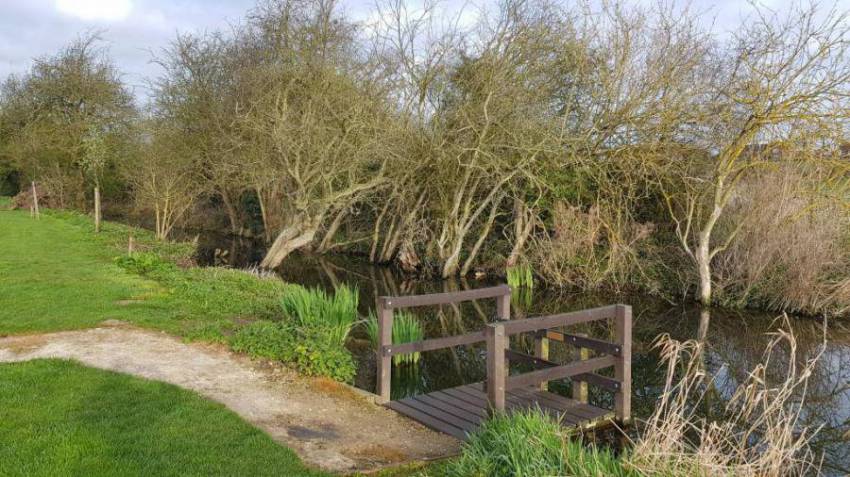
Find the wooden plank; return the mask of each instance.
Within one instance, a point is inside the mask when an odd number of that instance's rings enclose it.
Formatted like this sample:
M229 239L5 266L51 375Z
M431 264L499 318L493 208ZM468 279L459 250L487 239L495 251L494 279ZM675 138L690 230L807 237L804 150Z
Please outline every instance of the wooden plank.
M584 413L580 412L574 412L572 408L576 407L579 403L566 404L563 401L551 398L554 394L543 391L539 391L532 389L527 389L523 390L512 390L511 393L523 395L537 403L542 407L544 406L556 410L560 413L565 415L564 419L571 424L576 425L590 417Z
M462 409L469 413L482 417L488 417L488 414L484 408L478 405L474 404L450 394L445 391L438 391L427 394L428 396L441 401L447 405Z
M506 357L512 361L530 365L537 369L543 369L551 367L557 367L558 364L550 361L532 356L527 354L512 350L505 350Z
M396 297L390 296L383 296L378 298L378 301L388 308L402 308L449 304L453 303L504 296L510 296L511 292L511 288L507 285L499 285L499 286L463 291L421 295L401 296Z
M542 382L561 379L579 374L586 373L602 368L614 366L619 359L612 356L604 356L582 361L574 362L556 367L544 369L506 378L505 389L514 389L524 387L535 386Z
M457 346L467 345L482 342L486 340L485 331L482 331L447 337L394 345L386 345L382 347L382 356L386 357L395 355L429 351Z
M434 408L439 409L460 419L464 420L477 427L485 417L477 414L468 412L460 407L454 406L431 396L427 394L415 396L411 399L422 402Z
M505 396L507 372L505 360L505 351L507 339L503 322L495 324L489 324L486 329L487 345L487 397L490 404L495 411L505 411Z
M563 342L581 348L591 349L599 353L617 356L621 354L622 348L619 344L613 343L607 341L591 338L585 336L563 333L553 330L547 330L546 337L551 340Z
M461 440L466 440L467 436L466 431L455 426L433 417L416 409L404 404L400 401L391 401L386 404L386 406L404 415L409 417L434 430L450 435Z
M478 427L478 423L473 423L460 418L428 403L411 398L406 398L396 402L400 403L439 420L452 426L463 430L470 433L475 431Z
M505 322L505 331L509 335L578 324L593 321L601 320L615 317L616 309L617 305L602 307L566 313Z
M579 382L588 383L610 391L616 392L623 388L622 387L621 383L617 380L594 373L584 373L572 377L571 379L575 382Z

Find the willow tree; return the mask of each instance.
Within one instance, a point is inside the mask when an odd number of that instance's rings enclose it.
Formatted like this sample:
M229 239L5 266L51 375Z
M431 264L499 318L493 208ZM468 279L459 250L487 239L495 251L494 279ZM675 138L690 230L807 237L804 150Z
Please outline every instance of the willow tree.
M824 12L813 5L804 9L792 8L784 16L759 8L746 26L737 32L727 50L722 50L714 57L720 59L713 68L705 70L699 102L683 116L680 134L704 153L695 157L665 162L668 180L664 194L680 245L695 266L698 279L698 300L707 306L712 300L712 259L730 245L741 225L718 232L718 224L734 197L741 180L753 169L767 167L779 160L793 160L804 157L819 157L817 153L792 157L757 153L761 149L781 148L789 144L812 150L824 147L834 141L835 125L845 122L849 112L847 100L850 89L850 25L847 14L833 10Z
M292 251L311 244L333 211L340 211L383 182L389 154L380 145L381 133L392 120L383 96L372 91L370 82L356 73L362 59L357 48L354 25L341 16L333 2L279 1L266 4L252 14L250 26L242 40L248 44L245 48L259 59L252 78L255 94L235 121L243 139L238 146L253 173L253 181L267 193L261 196L266 224L278 226L272 232L274 239L262 263L263 267L276 268Z

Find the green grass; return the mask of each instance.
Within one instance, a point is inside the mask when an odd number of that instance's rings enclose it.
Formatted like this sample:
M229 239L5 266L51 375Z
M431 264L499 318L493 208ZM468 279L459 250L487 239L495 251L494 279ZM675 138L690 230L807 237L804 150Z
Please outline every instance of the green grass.
M190 244L156 242L149 232L109 222L104 223L101 234L94 234L91 219L73 212L46 211L38 221L21 211L0 211L0 321L0 335L43 332L91 327L106 319L118 319L184 336L221 340L236 321L276 318L281 314L279 302L287 285L277 280L263 280L241 271L217 268L179 268L169 262L186 262L193 252ZM161 263L144 270L134 269L126 263L117 263L116 258L127 254L127 243L130 233L134 238L138 256L152 256Z
M487 421L467 442L460 457L448 463L432 475L444 475L450 477L529 477L552 476L594 477L638 477L637 473L625 468L619 459L607 450L587 446L565 434L565 430L556 422L539 411L532 410L496 416Z
M210 402L194 393L167 384L85 367L69 361L53 360L39 360L30 362L0 365L0 476L47 476L70 475L103 476L240 475L317 476L328 475L305 468L293 452L276 444L268 435L252 427L221 405Z

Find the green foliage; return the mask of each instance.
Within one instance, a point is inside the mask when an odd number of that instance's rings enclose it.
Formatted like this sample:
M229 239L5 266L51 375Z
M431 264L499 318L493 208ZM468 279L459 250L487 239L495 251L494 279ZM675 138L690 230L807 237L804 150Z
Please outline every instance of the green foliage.
M514 289L523 288L533 288L534 284L532 268L530 264L522 264L511 267L507 267L506 272L508 285Z
M342 285L335 289L334 294L330 296L319 288L308 289L297 285L287 286L286 292L280 301L285 315L290 318L297 327L303 330L310 330L314 333L325 335L330 342L340 346L344 346L351 329L357 320L357 311L359 296L357 289Z
M531 477L567 475L577 477L629 476L638 475L624 468L619 460L608 451L584 447L581 442L568 440L561 425L539 411L529 410L494 416L488 421L470 438L459 458L447 464L444 474L449 477Z
M180 475L267 475L320 476L326 474L306 468L292 451L275 443L268 435L248 424L222 405L205 400L195 393L167 384L85 367L72 362L59 360L36 360L27 363L0 364L0 409L4 410L0 424L0 476L21 476L87 475L92 477L139 475L175 476Z
M424 333L417 318L411 314L406 312L396 312L393 317L392 344L399 344L420 341L424 339ZM378 326L377 317L371 312L364 324L365 329L373 348L377 349L378 345ZM418 362L420 358L420 352L397 355L393 356L393 363L397 365L414 364Z
M291 365L305 375L314 376L324 376L342 382L351 382L356 372L356 364L350 352L331 339L326 335L310 330L299 329L291 323L275 322L262 320L247 325L239 329L230 340L230 345L234 351L247 353L252 356L284 362Z
M0 196L0 209L4 209L9 207L11 204L11 197L4 196Z
M131 255L123 255L115 258L115 263L122 268L132 273L142 275L146 275L154 273L159 273L161 274L173 272L176 268L175 264L163 260L158 254L151 252L138 252Z

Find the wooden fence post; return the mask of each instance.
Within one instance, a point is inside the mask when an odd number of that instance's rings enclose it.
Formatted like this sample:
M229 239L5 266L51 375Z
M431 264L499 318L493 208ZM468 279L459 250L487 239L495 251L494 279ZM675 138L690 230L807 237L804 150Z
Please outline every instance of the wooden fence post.
M34 215L36 219L40 219L40 213L36 185L35 181L32 181L31 186L32 184L33 205Z
M97 233L99 233L101 228L101 201L100 190L99 186L94 186L94 209L95 231Z
M547 337L546 329L535 333L534 344L534 356L544 360L549 360L549 340ZM544 382L540 383L540 390L548 390L548 382Z
M630 421L631 403L631 358L632 336L632 307L625 305L616 305L615 332L616 342L622 346L621 353L614 367L615 377L621 384L621 389L615 393L615 410L616 418L622 423L626 423Z
M377 304L378 314L377 318L378 322L378 339L377 360L377 394L381 403L385 403L391 401L391 388L392 356L385 356L383 351L384 347L392 345L393 312L390 301L379 297Z
M505 409L505 392L507 372L506 367L505 351L507 343L505 332L504 325L500 323L488 324L486 331L487 355L487 396L491 410L495 412L503 412Z
M572 393L573 399L583 403L588 403L588 384L584 381L572 380ZM579 360L585 360L589 359L589 349L578 346L574 350L574 359ZM585 337L588 335L581 333L576 335Z

